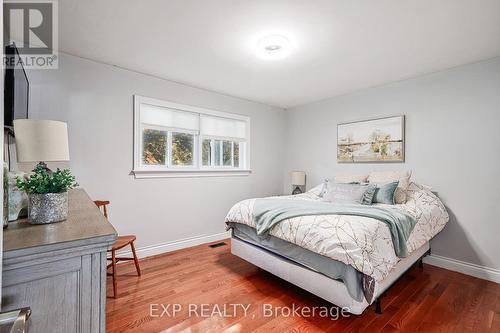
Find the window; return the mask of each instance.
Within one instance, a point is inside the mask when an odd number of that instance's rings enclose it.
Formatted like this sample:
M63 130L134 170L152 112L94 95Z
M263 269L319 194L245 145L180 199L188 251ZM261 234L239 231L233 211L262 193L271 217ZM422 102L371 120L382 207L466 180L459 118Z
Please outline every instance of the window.
M236 141L207 139L204 139L202 149L203 149L202 156L202 165L210 167L221 166L239 168L239 150L240 142Z
M194 135L185 133L177 132L172 132L172 165L177 166L194 166Z
M134 127L135 131L134 140L134 173L137 178L146 177L160 177L230 175L244 175L249 173L249 131L250 122L248 117L162 101L138 96L134 96Z
M145 128L142 133L143 138L142 147L143 145L142 163L145 165L166 165L167 141L168 136L168 132L166 131L157 130Z

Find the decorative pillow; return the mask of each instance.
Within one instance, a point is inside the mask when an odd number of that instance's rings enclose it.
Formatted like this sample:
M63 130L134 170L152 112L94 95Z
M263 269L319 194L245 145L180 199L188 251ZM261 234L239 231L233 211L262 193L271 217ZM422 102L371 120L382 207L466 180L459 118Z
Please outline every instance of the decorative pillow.
M395 197L395 204L401 204L406 202L406 196L407 192L410 182L411 175L411 171L400 171L402 172L394 171L384 171L382 172L371 172L368 178L369 183L374 183L379 185L384 184L390 183L398 181L399 184L396 190Z
M377 187L375 184L372 184L366 183L362 185L364 185L367 187L366 191L364 195L362 204L367 205L372 205L375 194Z
M328 188L322 200L334 203L361 204L367 205L371 205L373 197L375 193L376 186L373 184L343 184L333 183L328 185Z
M396 182L394 182L378 186L376 188L373 198L373 203L380 203L392 205L395 204L395 193L399 183L397 180Z
M334 177L334 182L337 183L347 184L352 183L367 183L368 181L368 175L366 174L359 174L346 173L342 174L339 174Z

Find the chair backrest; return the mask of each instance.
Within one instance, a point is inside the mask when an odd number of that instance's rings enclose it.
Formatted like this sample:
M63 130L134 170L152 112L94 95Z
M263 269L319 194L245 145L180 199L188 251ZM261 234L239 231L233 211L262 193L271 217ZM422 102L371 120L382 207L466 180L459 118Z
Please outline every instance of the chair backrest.
M107 209L107 205L111 204L110 203L110 201L106 201L96 200L94 202L99 209L101 210L101 206L104 216L108 219Z

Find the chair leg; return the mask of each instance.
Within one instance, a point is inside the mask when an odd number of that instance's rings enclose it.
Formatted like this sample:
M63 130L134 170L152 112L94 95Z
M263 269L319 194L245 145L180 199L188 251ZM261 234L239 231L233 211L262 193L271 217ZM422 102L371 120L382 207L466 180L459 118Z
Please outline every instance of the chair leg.
M117 290L116 273L116 259L115 250L112 250L112 272L113 290L113 298L116 298L117 294Z
M132 242L130 243L134 260L134 262L137 272L138 276L141 276L141 272L138 260L135 249L134 242Z

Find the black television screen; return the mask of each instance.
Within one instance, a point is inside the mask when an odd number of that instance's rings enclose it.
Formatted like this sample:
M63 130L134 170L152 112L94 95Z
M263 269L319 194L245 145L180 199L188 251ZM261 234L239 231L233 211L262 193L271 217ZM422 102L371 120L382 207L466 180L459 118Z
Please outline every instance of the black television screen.
M14 119L23 119L28 118L29 88L29 84L27 76L22 64L22 62L15 44L6 46L5 50L6 62L5 70L4 93L4 126L12 127Z

